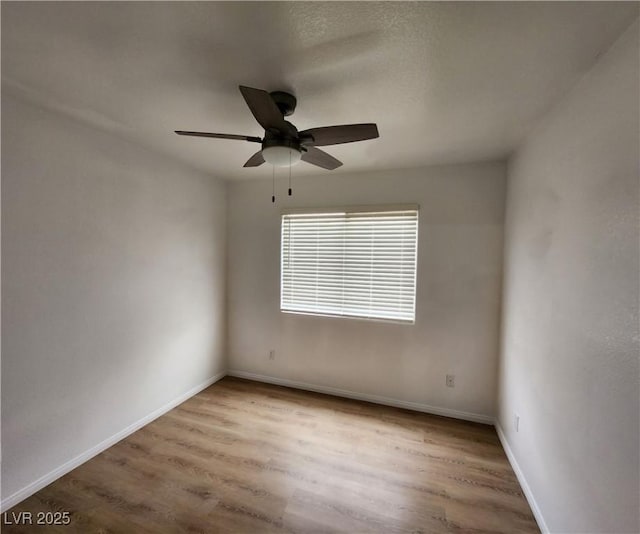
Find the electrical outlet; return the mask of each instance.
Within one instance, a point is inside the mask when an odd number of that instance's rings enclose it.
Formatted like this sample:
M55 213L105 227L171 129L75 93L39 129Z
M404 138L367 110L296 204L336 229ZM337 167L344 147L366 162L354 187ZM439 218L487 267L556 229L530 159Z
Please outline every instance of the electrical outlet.
M520 417L518 414L514 414L514 423L515 431L518 432L519 432L519 427Z
M275 350L273 349L272 348L269 352L269 358L270 360L274 360L275 358Z
M447 374L446 377L446 386L451 388L455 387L455 375L451 374Z

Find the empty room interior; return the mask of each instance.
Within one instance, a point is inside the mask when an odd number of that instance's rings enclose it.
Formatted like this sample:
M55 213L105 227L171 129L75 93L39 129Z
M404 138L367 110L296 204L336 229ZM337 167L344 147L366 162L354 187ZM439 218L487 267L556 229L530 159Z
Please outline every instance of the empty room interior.
M640 47L638 2L1 2L1 507L3 532L118 533L470 533L475 532L640 533L640 190Z

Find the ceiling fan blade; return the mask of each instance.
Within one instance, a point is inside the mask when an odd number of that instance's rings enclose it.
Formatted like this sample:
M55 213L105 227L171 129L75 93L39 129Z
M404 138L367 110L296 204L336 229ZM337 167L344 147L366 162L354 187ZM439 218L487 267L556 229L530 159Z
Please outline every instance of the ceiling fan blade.
M273 129L280 130L288 130L282 113L268 92L263 90L242 86L238 86L247 104L258 123L266 130Z
M341 162L329 154L319 149L312 147L308 147L306 152L302 152L301 160L328 170L333 170L343 165Z
M258 151L253 155L249 158L249 160L245 163L243 167L256 167L264 163L265 161L262 154L262 151Z
M312 128L299 133L299 137L303 145L308 146L323 146L354 142L377 138L379 137L379 133L376 124L372 123L357 124Z
M261 143L262 141L259 137L228 134L223 134L204 132L182 131L175 131L176 134L186 136L202 137L213 138L228 139L237 140L243 140L253 142Z

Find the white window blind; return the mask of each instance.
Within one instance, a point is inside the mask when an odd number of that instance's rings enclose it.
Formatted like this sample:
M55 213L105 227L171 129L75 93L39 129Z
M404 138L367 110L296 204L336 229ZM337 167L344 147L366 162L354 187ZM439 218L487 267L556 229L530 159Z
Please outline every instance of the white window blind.
M326 213L291 213L282 216L281 234L281 310L287 312L382 319L414 323L415 305L418 218L418 209L380 210L373 211L349 211Z

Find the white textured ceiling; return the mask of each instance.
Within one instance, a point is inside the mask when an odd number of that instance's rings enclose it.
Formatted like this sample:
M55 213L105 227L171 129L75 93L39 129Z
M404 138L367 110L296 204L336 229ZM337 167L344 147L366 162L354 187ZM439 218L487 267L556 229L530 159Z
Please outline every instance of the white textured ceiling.
M340 172L409 167L505 157L533 125L536 119L569 89L638 14L638 3L493 3L307 2L35 3L2 2L2 88L178 159L224 179L270 176L270 167L241 168L258 146L247 142L178 137L171 131L181 129L263 136L237 89L239 84L270 90L290 90L299 98L297 111L290 119L299 129L356 122L377 122L382 137L376 140L325 148L345 163ZM295 174L327 172L303 163L295 167Z

